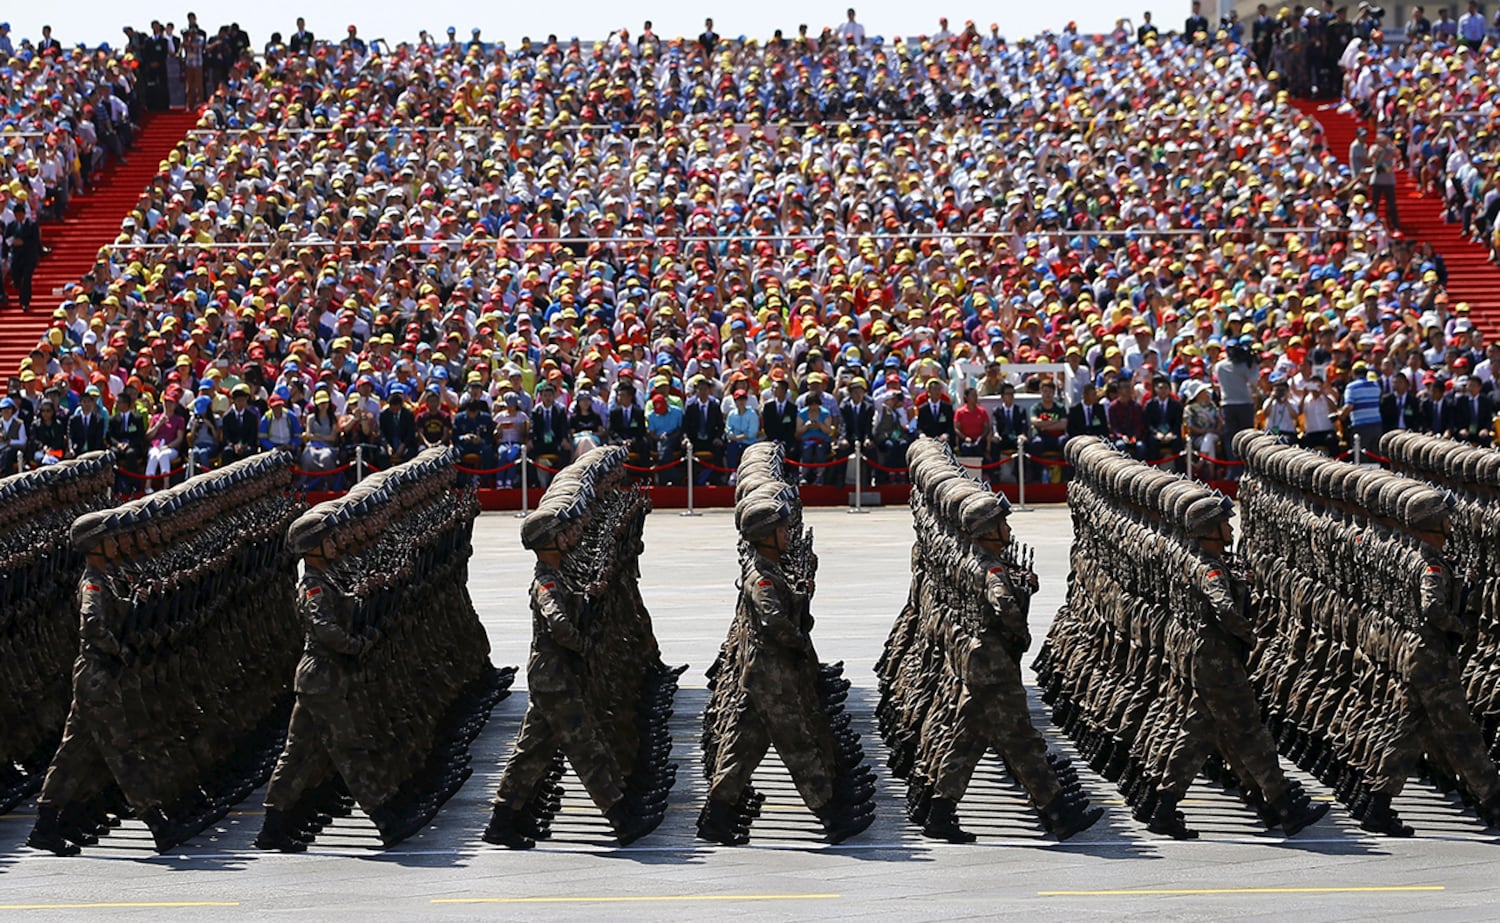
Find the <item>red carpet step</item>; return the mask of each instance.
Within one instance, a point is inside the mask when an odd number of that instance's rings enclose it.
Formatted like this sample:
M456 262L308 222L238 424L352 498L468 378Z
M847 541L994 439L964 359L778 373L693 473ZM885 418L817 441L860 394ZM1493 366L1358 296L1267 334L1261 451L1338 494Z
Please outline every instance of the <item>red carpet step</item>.
M1488 261L1488 249L1467 239L1458 225L1445 222L1440 198L1421 195L1410 174L1403 170L1397 177L1397 209L1403 232L1414 241L1429 242L1443 258L1449 275L1447 287L1451 303L1469 302L1473 322L1491 338L1500 335L1500 268ZM1352 113L1337 110L1337 103L1320 100L1293 100L1293 106L1322 125L1326 143L1333 154L1346 164L1359 121Z
M139 196L159 170L159 165L197 122L197 112L176 111L148 114L125 164L115 163L107 168L103 179L90 193L73 197L64 221L42 224L43 244L52 250L41 262L34 277L32 312L23 314L18 308L14 289L10 289L11 305L0 310L0 375L11 375L50 324L52 312L63 298L53 292L78 280L93 267L100 248L114 241L125 216L134 209Z

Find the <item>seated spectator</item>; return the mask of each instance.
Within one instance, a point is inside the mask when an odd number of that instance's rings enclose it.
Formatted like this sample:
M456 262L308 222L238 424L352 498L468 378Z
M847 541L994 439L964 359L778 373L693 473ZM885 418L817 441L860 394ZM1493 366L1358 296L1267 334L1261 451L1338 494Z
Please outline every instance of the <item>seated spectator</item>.
M943 388L942 382L935 379L928 382L922 397L926 399L918 406L917 421L917 431L922 435L939 440L952 446L954 442L953 409Z
M267 401L268 412L262 417L259 432L259 439L262 450L266 451L281 450L295 453L299 451L302 443L303 429L301 421L297 414L288 409L286 399L279 394L273 394Z
M93 384L83 390L78 407L68 421L69 457L77 457L90 452L101 451L107 448L107 414L98 404L101 390Z
M1083 386L1080 402L1068 410L1067 436L1095 436L1108 440L1111 435L1107 406L1101 402L1098 388L1092 383ZM1118 395L1118 384L1111 383L1116 395Z
M572 459L567 410L557 402L557 388L551 380L546 380L537 385L536 402L531 412L530 427L531 443L530 456L537 465L558 470ZM537 478L540 486L544 487L550 482L551 474L538 467Z
M1494 438L1495 404L1492 395L1484 393L1482 381L1476 376L1463 375L1457 378L1452 392L1443 403L1441 421L1442 432L1448 438L1479 445L1492 445Z
M378 425L379 437L375 459L365 459L383 467L400 464L414 457L418 450L419 441L415 413L407 404L405 390L393 389L387 398L385 407L380 413ZM430 387L426 393L433 393Z
M702 374L693 377L689 383L695 393L683 404L683 431L688 442L688 446L698 460L706 461L716 467L724 467L724 416L719 402L712 394L713 384ZM705 466L695 469L695 477L698 484L719 483L724 479L720 473Z
M1397 372L1391 377L1390 392L1381 396L1380 409L1383 432L1402 430L1421 430L1421 410L1419 398L1413 393L1408 376L1403 372Z
M975 386L964 389L962 406L954 411L953 425L957 440L955 453L962 457L974 457L983 461L990 457L994 440L991 416L980 404L978 390Z
M1031 435L1027 443L1027 455L1033 459L1057 461L1067 437L1067 409L1057 401L1057 386L1049 379L1044 379L1040 386L1041 399L1032 406L1030 413ZM1041 474L1049 467L1038 461L1033 463Z
M50 400L43 400L39 405L36 416L28 430L29 443L26 453L30 466L34 468L58 463L66 457L67 448L66 425L58 413L55 403Z
M1030 439L1031 433L1030 415L1015 400L1015 386L1007 381L1000 389L1001 402L992 413L992 420L994 459L1017 455L1022 444ZM1017 480L1018 460L1012 457L996 468L996 475L999 480L1013 482Z
M1202 381L1190 380L1183 386L1182 395L1184 406L1184 424L1195 453L1202 461L1195 461L1193 475L1205 479L1216 479L1224 475L1221 466L1216 462L1207 459L1220 459L1219 451L1225 425L1222 409L1215 403L1211 386Z
M640 465L648 459L650 454L650 443L647 427L647 414L636 402L636 389L630 381L620 381L616 388L616 399L609 408L608 437L611 444L624 446L635 464Z
M149 442L147 434L149 423L139 408L139 399L133 386L127 386L115 403L107 428L107 439L110 449L114 452L116 469L140 475L144 474L149 450Z
M154 493L157 479L161 479L163 487L169 486L171 474L185 444L186 420L179 403L182 396L179 388L175 384L166 390L157 406L156 412L151 416L146 435L148 445L145 475L145 494Z
M867 459L876 453L873 439L875 404L866 398L867 382L861 376L850 379L847 388L847 396L839 407L839 437L836 450L839 455L850 456L857 450ZM867 465L862 465L861 475L866 485L870 484L872 469Z
M803 483L816 484L832 483L831 468L822 465L830 460L833 441L838 432L837 417L828 410L821 400L813 399L799 410L796 437L799 443L799 459L805 466L801 471Z
M575 456L603 444L606 436L607 424L600 411L592 387L581 387L575 395L574 400L568 411L569 433L573 444Z
M220 436L222 443L220 464L227 465L260 452L261 416L259 410L250 404L251 387L243 382L234 386L231 392L231 405L219 422Z
M786 459L795 461L800 459L801 441L799 433L799 409L786 377L773 375L769 393L762 401L761 418L764 435L767 440L781 443Z
M495 465L507 468L498 474L496 480L496 487L511 487L520 483L519 461L524 447L528 444L530 418L522 408L522 395L508 388L503 393L502 399L494 420L498 443Z
M338 417L333 408L332 397L327 388L315 392L312 403L312 410L303 424L304 441L297 467L307 473L305 487L310 490L336 489L340 482L336 476L320 477L315 475L330 472L339 465L341 456L341 429Z
M1143 420L1146 432L1144 459L1149 462L1156 462L1181 452L1183 447L1182 435L1184 407L1173 393L1170 379L1166 375L1157 374L1152 380L1153 395L1143 408Z
M741 386L732 393L733 406L725 418L725 447L724 466L731 469L736 469L746 448L760 440L760 417L758 411L749 405L749 392Z
M647 434L654 448L653 465L658 466L681 460L683 449L683 427L684 411L664 394L658 393L651 397L651 407L646 419ZM678 476L674 468L661 472L657 483L673 483Z
M418 442L412 454L432 447L452 444L453 420L444 401L444 392L442 388L429 385L428 389L422 394L419 406L415 413L415 425Z
M17 402L12 398L8 396L0 398L0 475L10 475L18 472L27 446L27 433L25 425L17 413Z
M872 438L875 444L875 458L880 465L889 469L904 469L906 465L906 453L915 425L907 408L904 393L897 387L887 387L877 395L877 405L874 418ZM876 484L892 483L893 474L876 468L874 476Z
M214 398L204 393L193 400L192 411L187 424L186 443L198 470L209 470L214 467L223 448L222 434L213 408Z

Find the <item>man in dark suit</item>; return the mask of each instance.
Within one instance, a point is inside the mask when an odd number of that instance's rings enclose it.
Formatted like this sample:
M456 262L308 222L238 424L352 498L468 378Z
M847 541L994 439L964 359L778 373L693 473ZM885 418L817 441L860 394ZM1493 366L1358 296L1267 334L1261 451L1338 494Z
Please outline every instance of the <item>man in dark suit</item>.
M646 425L646 413L635 401L635 386L628 381L621 381L616 388L617 401L609 410L608 437L611 443L624 446L635 459L636 464L643 464L649 455L649 443Z
M724 419L721 404L712 396L712 383L703 375L694 375L692 381L695 392L683 405L683 432L695 456L702 458L706 455L707 461L716 466L722 466L724 445ZM722 478L721 474L705 467L695 472L697 483L718 483Z
M314 35L306 29L304 17L297 17L297 29L290 37L288 43L288 50L294 54L305 53L311 50L314 40Z
M770 395L761 408L762 426L767 439L781 444L787 458L795 460L799 457L799 442L796 435L798 409L795 400L791 397L789 385L784 378L774 378Z
M69 457L77 457L89 452L102 451L108 447L106 439L107 425L107 415L98 405L100 393L98 387L91 385L85 391L81 398L80 405L73 413L69 420L68 429L68 445Z
M50 25L43 25L41 32L41 37L37 44L37 52L42 55L52 54L56 55L61 53L62 48L60 42L52 34L52 30Z
M1442 410L1442 430L1444 435L1450 438L1478 445L1489 445L1493 441L1494 431L1495 405L1490 395L1483 393L1483 382L1476 376L1464 375L1457 380L1453 392L1444 402Z
M1146 461L1153 461L1180 451L1183 447L1182 427L1184 410L1181 402L1173 395L1170 380L1164 375L1157 375L1153 381L1153 395L1143 408L1146 431Z
M1106 438L1111 434L1105 405L1100 402L1097 387L1093 384L1086 384L1083 389L1081 402L1070 409L1068 415L1068 433L1069 437L1082 435L1097 436Z
M538 403L532 409L530 430L531 442L531 458L551 467L560 467L567 464L570 459L570 436L566 409L556 402L556 390L552 381L543 381L537 388ZM538 480L544 488L550 480L550 475L539 471Z
M851 454L857 445L864 458L869 460L875 452L874 440L875 404L866 397L866 381L862 378L853 378L848 385L848 396L840 405L840 439L837 450L838 454ZM867 463L862 466L862 476L867 486L871 481L872 470Z
M221 456L223 465L243 459L259 452L260 412L250 402L250 388L243 383L235 386L231 393L231 406L225 413L221 422L223 445Z
M1444 400L1446 396L1442 381L1433 376L1426 383L1424 391L1419 400L1419 431L1436 434L1442 432Z
M954 440L953 409L943 392L943 387L941 381L933 380L928 383L926 395L927 399L918 410L917 426L919 433L952 445Z
M996 452L998 456L1016 453L1021 442L1029 438L1029 416L1024 408L1015 403L1015 386L1008 382L1001 386L1000 393L1001 403L992 413Z
M1404 372L1398 372L1391 378L1391 391L1382 396L1380 407L1383 432L1389 432L1399 430L1422 430L1422 409L1420 399L1412 392L1408 378Z
M32 296L32 279L43 253L43 248L39 224L22 202L16 209L14 222L6 227L6 249L10 262L10 274L18 295L19 306L25 311L30 311Z

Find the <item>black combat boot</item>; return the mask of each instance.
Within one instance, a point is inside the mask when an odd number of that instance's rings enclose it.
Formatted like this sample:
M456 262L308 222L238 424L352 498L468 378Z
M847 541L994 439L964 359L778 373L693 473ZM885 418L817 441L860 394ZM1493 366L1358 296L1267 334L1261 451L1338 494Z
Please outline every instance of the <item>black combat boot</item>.
M697 834L699 838L727 846L743 845L749 841L748 834L740 832L738 821L738 812L734 805L709 798L697 819Z
M1147 825L1150 832L1166 835L1176 839L1196 839L1198 835L1197 831L1188 828L1183 817L1176 809L1180 797L1162 791L1157 796L1154 810Z
M949 799L937 797L932 797L921 832L923 836L955 843L969 843L975 840L976 836L960 827L956 811L956 803Z
M628 799L623 798L606 812L606 817L614 831L620 846L628 845L650 833L660 822L663 815L659 812L648 814L642 814L632 811Z
M1087 799L1078 794L1071 794L1065 792L1059 794L1041 811L1043 826L1060 841L1066 840L1072 836L1091 827L1104 815L1103 808L1089 806Z
M1298 789L1288 789L1271 806L1280 820L1280 825L1287 836L1294 836L1304 828L1313 824L1327 814L1330 805L1323 803L1313 804L1305 793Z
M1475 810L1480 819L1486 826L1491 828L1500 827L1500 791L1482 800L1475 806Z
M255 847L259 849L293 853L306 851L307 843L295 837L292 833L287 815L280 810L267 808L262 829L254 841Z
M869 827L874 819L873 804L866 803L852 807L830 804L814 813L824 825L826 838L830 844L838 844L859 834Z
M481 837L485 842L513 849L532 849L536 844L535 840L521 832L516 821L516 812L511 806L496 804L493 809L491 819Z
M1403 822L1391 807L1392 796L1386 793L1371 792L1360 825L1363 830L1392 837L1411 837L1415 831Z
M47 806L39 806L37 820L26 842L32 848L47 851L59 856L70 856L79 854L81 850L79 846L67 840L62 833L58 808Z

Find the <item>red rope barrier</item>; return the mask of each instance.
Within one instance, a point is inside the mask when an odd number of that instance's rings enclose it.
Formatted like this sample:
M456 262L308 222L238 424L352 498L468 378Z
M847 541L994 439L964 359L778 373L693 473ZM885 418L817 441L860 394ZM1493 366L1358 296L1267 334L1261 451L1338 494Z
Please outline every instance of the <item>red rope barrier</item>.
M694 464L695 466L719 473L735 473L735 469L731 468L722 467L700 459L694 458Z
M535 461L536 460L529 460L529 464L533 467L545 473L552 474L560 473L561 468L552 468Z
M972 464L960 462L964 467L973 470L989 470L997 468L1014 460L1018 457L1019 453L1013 453L1009 455L1002 456L993 462L985 464Z
M1381 456L1373 452L1367 450L1363 450L1362 455L1379 463L1384 464L1389 464L1391 460L1389 458Z
M683 459L678 459L664 464L653 466L636 466L628 464L622 465L626 470L639 473L657 473L668 470L677 466L683 464Z
M1068 463L1064 460L1058 460L1054 461L1036 456L1030 456L1030 460L1045 467L1050 467L1057 468L1066 467Z
M799 468L817 469L834 467L833 466L846 463L851 456L846 455L826 462L816 463L802 462L790 459L784 459L785 463Z
M1244 465L1244 461L1219 459L1200 453L1194 457L1200 461L1228 467L1239 467Z
M117 473L138 481L147 482L162 478L169 478L183 473L187 470L185 466L181 466L168 472L150 476L137 474L121 468L116 469Z
M347 463L335 467L327 471L310 471L301 469L293 466L291 470L294 475L308 477L326 477L342 473L354 467L353 463Z
M882 465L867 458L863 463L877 471L890 474L905 474L909 472L909 467L889 467Z
M519 464L519 460L491 469L471 469L461 465L455 465L455 469L462 473L478 476L487 476L501 473L515 467Z
M1173 464L1183 458L1183 454L1179 453L1162 459L1145 462L1149 465L1158 466Z

